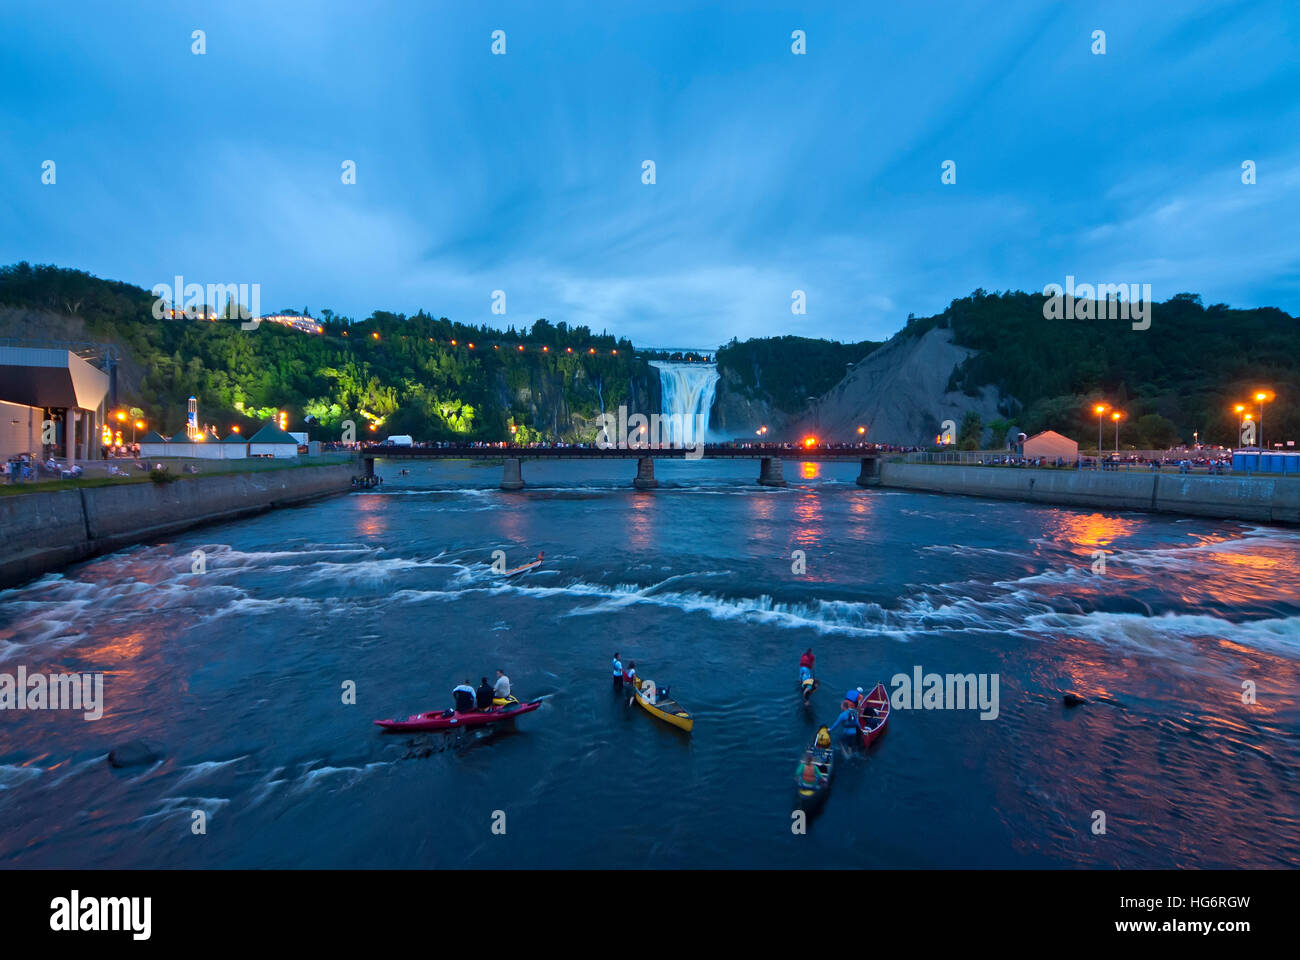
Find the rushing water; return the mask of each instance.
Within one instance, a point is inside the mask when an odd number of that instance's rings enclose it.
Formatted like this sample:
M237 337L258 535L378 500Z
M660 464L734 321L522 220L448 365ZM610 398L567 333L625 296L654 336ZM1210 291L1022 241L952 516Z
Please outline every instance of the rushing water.
M661 434L662 442L675 446L680 446L708 438L709 420L719 378L716 365L690 362L680 363L651 361L651 365L659 371L663 414L669 417Z
M416 463L405 478L383 462L384 487L121 551L0 595L0 671L104 671L107 710L98 722L56 712L0 713L0 863L24 866L1114 866L1295 865L1300 854L1297 790L1300 659L1300 536L1288 530L856 488L857 465L787 464L789 489L758 488L756 463L660 462L658 491L633 493L631 463L525 463L526 492L499 493L499 467ZM998 675L1000 702L996 720L969 710L898 710L871 753L842 756L827 805L803 837L791 834L793 764L818 723L832 718L841 690L914 671ZM523 696L545 695L544 707L508 728L443 749L440 738L382 734L370 720L446 705L455 682L491 674L500 664ZM677 732L611 693L608 663L616 648L696 713L693 735ZM114 771L104 760L109 748L139 737L161 742L166 757L154 765ZM805 713L794 690L798 655L813 645L823 686ZM547 552L542 570L504 583L490 569L496 548L513 564ZM1089 705L1065 708L1063 690L1086 694ZM191 833L194 810L208 814L206 836ZM1106 573L1092 573L1094 550L1108 550ZM191 573L194 550L206 551L206 573ZM1242 704L1242 682L1255 684L1257 703ZM807 572L792 574L793 552L804 551ZM345 683L356 683L356 706L341 702ZM506 834L493 834L494 811L505 812ZM1095 811L1105 812L1106 834L1094 834Z

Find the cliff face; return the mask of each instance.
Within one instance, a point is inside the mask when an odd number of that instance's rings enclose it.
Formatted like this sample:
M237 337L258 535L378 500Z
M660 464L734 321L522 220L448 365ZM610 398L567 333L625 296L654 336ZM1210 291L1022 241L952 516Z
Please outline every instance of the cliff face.
M789 421L789 415L775 408L768 399L751 397L744 389L739 375L734 370L719 365L719 380L710 417L710 431L716 438L737 439L753 437L757 429L765 425L769 428L768 436L774 438L784 431Z
M660 411L660 391L657 371L645 364L637 363L629 376L612 381L601 375L578 368L571 373L534 367L527 368L525 376L511 375L499 370L495 379L496 400L502 408L528 411L523 420L531 427L568 441L593 440L597 429L597 417L602 409L615 413L620 405L625 405L630 413L656 413ZM575 409L575 398L581 400L581 409Z
M976 352L954 344L951 330L935 327L920 337L899 335L863 359L837 384L803 414L793 419L782 439L792 439L809 433L832 441L857 439L857 426L866 426L866 441L904 445L932 444L944 420L952 420L959 426L966 412L977 412L985 424L999 416L999 396L995 388L985 387L977 397L946 389L954 367Z

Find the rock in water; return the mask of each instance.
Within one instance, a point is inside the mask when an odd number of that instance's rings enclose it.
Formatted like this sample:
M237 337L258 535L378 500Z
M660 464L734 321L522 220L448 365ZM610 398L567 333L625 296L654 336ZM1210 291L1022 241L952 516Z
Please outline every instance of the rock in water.
M162 745L152 741L140 740L134 740L111 749L108 755L108 761L112 767L121 768L152 763L162 759L164 754Z
M1083 696L1073 692L1068 692L1064 694L1064 701L1067 706L1076 706L1081 704L1085 704L1089 701Z

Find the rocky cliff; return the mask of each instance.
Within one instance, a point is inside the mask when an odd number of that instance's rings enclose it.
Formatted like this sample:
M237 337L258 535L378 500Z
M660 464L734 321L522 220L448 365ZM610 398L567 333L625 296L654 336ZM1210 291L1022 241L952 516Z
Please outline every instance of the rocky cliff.
M977 412L985 424L999 416L999 395L993 387L985 387L975 396L947 389L953 369L976 351L954 345L952 331L936 327L920 336L900 334L862 360L835 386L786 426L780 439L792 439L811 434L833 441L856 439L858 426L865 426L867 441L904 445L932 444L944 420L952 420L959 426L966 412Z

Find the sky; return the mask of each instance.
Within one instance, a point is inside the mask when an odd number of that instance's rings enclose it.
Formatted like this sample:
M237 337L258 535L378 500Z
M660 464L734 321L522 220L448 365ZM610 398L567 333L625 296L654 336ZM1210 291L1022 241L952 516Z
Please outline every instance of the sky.
M1042 290L1047 283L1149 283L1156 301L1187 290L1214 302L1300 311L1300 2L961 2L857 3L491 2L61 3L0 1L0 263L51 263L150 288L181 274L187 282L259 284L262 311L328 308L359 320L378 309L520 328L540 317L624 335L640 346L712 347L731 339L789 334L877 340L975 290ZM491 52L496 30L505 31L505 54ZM1242 183L1244 161L1255 163L1255 184ZM806 53L793 53L794 31L804 31ZM794 291L803 291L807 312L793 313ZM655 183L643 183L644 161L654 161ZM941 182L947 160L957 182ZM41 182L51 159L56 182Z

